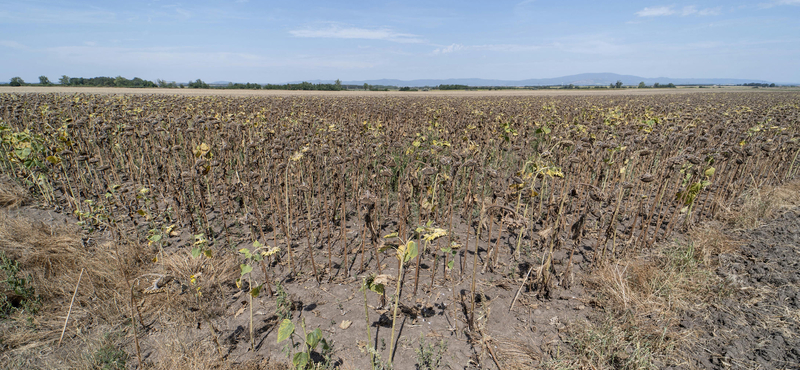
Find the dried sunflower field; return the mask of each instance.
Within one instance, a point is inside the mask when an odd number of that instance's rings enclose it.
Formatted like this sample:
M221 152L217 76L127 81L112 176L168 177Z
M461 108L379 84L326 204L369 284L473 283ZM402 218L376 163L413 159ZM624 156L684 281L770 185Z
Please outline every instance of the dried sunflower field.
M63 94L0 94L0 207L4 207L0 246L4 260L5 285L0 340L0 361L10 368L415 368L603 368L724 367L725 352L682 349L702 347L707 320L685 325L691 316L723 301L736 301L741 281L721 273L721 260L739 253L735 233L758 227L780 197L785 210L797 194L800 94L793 92L727 92L721 93L594 96L258 96L236 97L208 96ZM774 319L781 323L786 348L792 348L800 314L796 303ZM744 355L731 366L751 367L764 361ZM797 297L796 274L781 286ZM790 353L782 358L788 368L798 357Z

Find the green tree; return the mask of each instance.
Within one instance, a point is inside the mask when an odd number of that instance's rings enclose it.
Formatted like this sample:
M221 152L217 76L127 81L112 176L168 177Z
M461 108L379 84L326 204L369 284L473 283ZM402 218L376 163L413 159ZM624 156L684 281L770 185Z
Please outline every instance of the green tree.
M43 75L41 76L39 76L39 81L40 85L51 85L51 83L49 80L49 78Z
M369 90L369 85L368 83L364 83L364 90L367 91Z
M622 88L623 86L623 85L622 81L618 80L615 84L615 88Z
M60 79L59 80L59 84L64 85L68 85L70 81L70 78L66 75L62 75Z
M336 90L342 90L342 84L340 80L341 79L336 79L335 83L334 83Z
M20 77L11 77L9 85L12 86L22 86L24 83L23 79Z
M657 83L654 83L653 87L656 88L657 88L661 87L660 83L656 82Z
M643 81L639 83L638 88L645 88L647 87L645 83Z
M189 88L201 88L205 89L209 88L209 85L200 79L195 80L197 81L191 82L188 85Z

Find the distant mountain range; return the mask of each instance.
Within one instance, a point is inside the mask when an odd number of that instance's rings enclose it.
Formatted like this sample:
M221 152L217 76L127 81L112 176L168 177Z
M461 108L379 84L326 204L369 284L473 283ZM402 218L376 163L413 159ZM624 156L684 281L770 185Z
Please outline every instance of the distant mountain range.
M667 84L672 83L676 85L697 84L726 85L734 85L748 83L770 83L769 81L749 79L713 78L675 78L661 77L653 78L630 75L623 75L612 73L586 73L552 78L516 80L502 80L471 78L449 79L423 79L409 80L387 79L351 81L341 81L346 85L362 85L366 83L370 85L383 85L387 86L410 87L437 86L441 84L477 86L506 86L511 87L534 86L562 85L597 86L604 86L621 81L625 85L638 85L641 81L650 86L654 83ZM311 83L333 83L333 80L307 80ZM292 83L299 83L304 81L293 81Z

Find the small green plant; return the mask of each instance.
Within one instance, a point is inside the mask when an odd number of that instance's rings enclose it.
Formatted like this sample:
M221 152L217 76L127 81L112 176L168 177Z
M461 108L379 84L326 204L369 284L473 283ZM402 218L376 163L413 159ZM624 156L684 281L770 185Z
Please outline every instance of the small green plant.
M420 335L419 347L415 351L417 358L416 368L422 370L431 370L438 369L443 363L443 357L447 350L447 343L443 340L433 343L428 343L425 339L424 335Z
M199 255L204 255L208 258L212 258L212 251L208 247L208 241L205 237L205 234L202 233L194 235L194 241L193 246L191 250L191 254L193 258L201 257Z
M400 269L398 274L394 306L393 310L392 327L390 346L390 354L389 361L393 362L395 347L394 345L395 341L395 333L398 305L399 307L400 294L400 290L402 283L405 264L417 256L418 252L416 242L412 241L408 241L397 248L396 255L400 263Z
M384 368L380 360L380 354L375 349L370 346L372 342L368 309L367 298L367 290L372 291L380 295L384 295L385 288L384 284L388 281L388 275L381 275L377 276L372 275L365 277L360 290L364 293L364 305L367 335L367 350L371 356L371 361L372 369L375 370L379 368ZM378 360L376 364L376 356Z
M78 218L79 220L77 224L90 232L94 231L103 223L110 221L110 218L104 205L89 199L83 200L88 210L84 212L77 208L74 213Z
M284 289L281 283L278 280L275 285L276 289L276 314L279 320L291 319L292 315L292 303L287 293Z
M289 340L286 349L287 354L292 358L292 367L297 370L314 369L318 368L311 358L312 351L315 351L318 345L322 344L322 356L327 360L323 367L327 368L330 361L330 353L332 349L325 339L323 338L321 330L317 328L310 332L306 331L305 323L304 319L301 319L301 326L303 333L303 340L304 350L291 355L292 350L301 344L294 341L294 335L299 335L296 331L294 323L288 319L284 319L281 323L278 332L277 344Z
M0 269L5 275L5 279L1 281L0 289L3 293L0 296L0 318L4 318L16 311L22 311L34 314L38 311L40 303L38 296L35 295L35 291L28 278L23 278L18 276L20 271L18 262L7 257L4 252L0 252Z
M445 253L444 258L447 259L448 254L451 258L449 261L445 260L446 262L447 269L453 270L454 266L455 256L456 256L459 248L461 248L461 245L455 242L451 242L450 246L442 247L441 251Z
M254 349L254 336L253 313L253 298L258 297L264 284L258 284L254 286L252 276L253 266L249 263L256 262L261 262L263 258L269 256L271 251L261 251L265 248L260 242L256 241L252 243L253 249L252 251L246 248L239 249L239 252L244 255L247 263L240 264L241 274L240 272L240 277L236 282L237 287L241 288L243 284L242 279L247 276L249 295L250 333L251 349Z
M126 369L126 363L129 356L124 351L115 347L110 343L106 343L95 351L91 356L90 361L92 369L107 370L122 370Z

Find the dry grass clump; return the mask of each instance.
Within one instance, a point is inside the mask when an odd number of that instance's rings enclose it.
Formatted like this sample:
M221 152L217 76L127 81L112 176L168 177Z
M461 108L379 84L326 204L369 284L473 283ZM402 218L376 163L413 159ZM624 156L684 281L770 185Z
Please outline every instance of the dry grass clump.
M800 205L800 182L796 181L781 186L767 187L761 188L757 186L751 188L741 196L740 205L736 210L727 212L723 217L728 223L737 228L748 229L756 228L761 225L761 221L770 218L783 211Z
M136 265L132 248L110 242L84 244L78 229L66 226L50 226L26 216L0 211L0 252L19 265L18 278L26 278L34 293L25 299L34 300L37 309L35 314L29 310L16 311L0 323L0 368L99 368L92 365L97 360L93 356L105 356L116 348L117 344L108 344L109 339L104 339L106 333L120 330L126 310L125 280L120 268L133 269ZM72 309L62 345L57 347L66 315L82 269L85 269ZM0 186L0 194L15 193L9 182L3 182Z
M572 348L579 356L580 367L593 366L600 368L653 368L654 364L668 361L675 348L688 344L691 340L691 333L677 331L676 325L683 311L700 309L727 292L723 280L713 272L720 253L730 253L737 245L721 231L719 223L706 223L691 231L686 239L658 246L645 255L624 259L598 267L587 284L597 294L597 304L604 309L608 316L602 319L599 327L592 324L575 325L571 328Z
M18 184L10 178L6 176L0 176L0 208L5 208L12 209L23 205L28 199L28 192Z
M233 283L238 276L239 267L238 262L232 253L221 253L211 258L202 257L193 258L190 253L181 251L164 257L164 274L148 274L149 280L153 280L160 276L168 276L173 278L174 283L167 285L170 294L154 294L143 297L147 302L146 308L154 308L161 317L161 321L168 322L194 322L212 318L219 315L224 311L220 303L230 290L229 285ZM152 284L143 283L138 286L143 289Z
M142 368L149 370L203 369L213 370L234 369L257 370L288 370L289 366L283 361L272 361L268 358L260 360L252 359L245 359L233 360L229 358L226 359L219 355L218 350L213 340L208 337L198 337L189 330L182 327L160 333L155 339L158 344Z
M492 338L490 345L496 346L495 352L497 357L497 361L502 365L504 369L517 370L536 368L541 360L541 354L531 346L523 341L518 340L511 338L499 337L497 338Z
M659 360L664 352L672 350L667 338L662 335L651 335L633 325L627 324L623 325L611 318L607 318L602 324L597 325L589 321L577 322L569 324L566 330L569 336L568 342L570 346L566 351L557 353L554 359L543 364L543 368L552 369L656 369L663 362Z
M45 300L51 299L62 293L61 288L74 289L74 283L71 288L62 286L63 281L55 279L61 275L74 271L80 272L81 264L87 257L86 251L76 230L65 227L52 227L27 217L15 216L2 212L0 216L0 250L4 251L8 257L18 262L22 270L33 275L34 281L41 284L37 284L37 293Z
M717 223L707 223L690 231L686 240L669 243L659 247L642 256L618 261L598 268L590 283L600 294L603 300L603 306L617 312L635 312L638 316L649 317L660 317L668 320L674 318L675 314L701 302L715 298L719 292L719 280L712 271L721 253L731 253L737 244L724 234Z
M203 256L193 258L188 251L179 251L164 258L164 264L167 274L184 281L194 289L200 291L201 295L219 296L222 293L221 288L223 284L230 284L235 281L238 276L239 269L239 265L235 255L223 251L211 258L207 258Z

